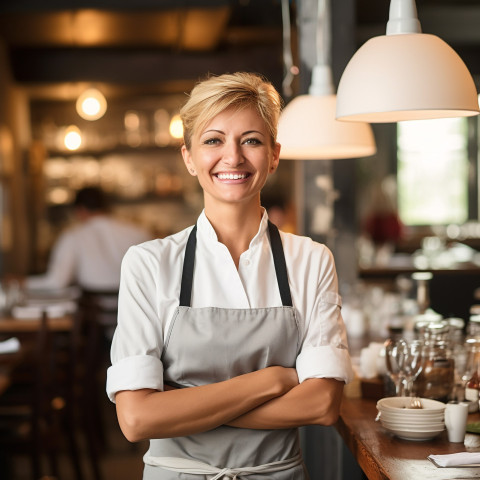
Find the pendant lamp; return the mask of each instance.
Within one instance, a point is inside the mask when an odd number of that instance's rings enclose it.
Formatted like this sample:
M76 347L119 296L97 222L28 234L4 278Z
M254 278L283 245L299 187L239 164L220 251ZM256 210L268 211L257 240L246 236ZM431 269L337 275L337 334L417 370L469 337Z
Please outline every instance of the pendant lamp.
M278 141L281 145L280 158L299 160L325 160L363 157L375 154L376 146L371 126L366 123L354 123L340 122L335 119L336 109L336 96L334 92L331 69L328 60L330 52L329 0L319 0L318 4L317 43L317 64L313 67L311 84L309 88L308 94L295 97L284 109L280 117L278 129Z
M476 88L472 77L463 61L451 47L435 35L421 33L421 29L414 0L391 0L386 35L375 37L367 41L354 55L343 72L337 91L337 119L346 121L380 123L451 117L473 116L479 114L479 106Z

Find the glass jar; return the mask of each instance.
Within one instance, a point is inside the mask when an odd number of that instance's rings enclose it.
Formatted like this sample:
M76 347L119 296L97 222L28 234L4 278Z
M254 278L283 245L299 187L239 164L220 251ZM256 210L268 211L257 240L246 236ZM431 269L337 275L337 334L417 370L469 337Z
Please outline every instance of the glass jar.
M414 320L414 331L418 339L424 340L428 336L437 328L437 325L440 325L443 329L447 324L444 320L441 314L439 314L431 310L427 312L422 314L415 315Z
M475 314L470 316L469 321L467 328L467 330L468 336L472 337L479 336L480 338L480 314Z
M428 326L426 330L423 364L422 370L415 383L415 391L418 396L446 402L450 399L453 393L455 384L455 364L448 338L449 327L447 322L437 322Z
M451 317L446 319L448 323L449 327L449 341L451 345L452 350L454 351L457 349L463 349L464 347L465 337L464 333L465 325L465 321L461 318L455 317Z

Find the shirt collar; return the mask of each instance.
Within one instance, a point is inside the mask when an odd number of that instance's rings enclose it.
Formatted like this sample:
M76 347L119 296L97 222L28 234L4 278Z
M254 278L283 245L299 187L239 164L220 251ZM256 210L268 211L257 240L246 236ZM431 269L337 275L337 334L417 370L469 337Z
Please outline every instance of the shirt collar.
M213 227L208 219L205 214L203 209L197 221L197 230L199 235L211 241L218 242L218 237ZM250 243L249 248L251 248L261 242L267 230L268 224L268 215L266 210L262 206L263 213L259 227L259 228L256 234L252 239Z

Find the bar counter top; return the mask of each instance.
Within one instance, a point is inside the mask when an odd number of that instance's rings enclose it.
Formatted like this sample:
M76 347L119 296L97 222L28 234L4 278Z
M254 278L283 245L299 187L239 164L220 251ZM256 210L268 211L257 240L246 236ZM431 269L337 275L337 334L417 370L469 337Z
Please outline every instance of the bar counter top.
M448 454L469 451L480 452L480 435L467 433L465 443L449 443L446 430L433 439L426 441L412 441L400 439L385 430L379 422L374 422L377 414L376 401L369 399L343 397L339 421L334 425L369 480L427 480L431 479L440 480L462 480L480 478L480 467L438 468L426 458L431 454ZM475 422L480 421L480 414L469 414L469 422Z

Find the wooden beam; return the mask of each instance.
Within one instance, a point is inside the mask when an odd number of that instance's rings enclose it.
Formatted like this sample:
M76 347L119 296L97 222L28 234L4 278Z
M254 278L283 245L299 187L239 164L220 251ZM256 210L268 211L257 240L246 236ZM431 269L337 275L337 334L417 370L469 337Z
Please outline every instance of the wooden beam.
M258 72L266 76L277 85L281 85L281 77L283 73L281 46L277 45L203 53L175 53L156 50L118 49L12 49L11 54L11 63L15 81L21 84L27 83L72 82L86 81L97 82L107 82L115 84L133 84L167 82L174 80L183 80L196 79L209 73L217 74L242 70Z

